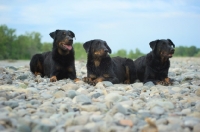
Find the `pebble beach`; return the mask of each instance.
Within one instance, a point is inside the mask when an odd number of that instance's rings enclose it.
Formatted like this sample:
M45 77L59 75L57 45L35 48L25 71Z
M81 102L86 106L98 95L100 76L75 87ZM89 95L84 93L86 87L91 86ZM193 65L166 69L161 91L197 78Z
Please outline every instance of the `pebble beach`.
M155 85L151 82L144 83L136 82L132 84L113 84L107 81L100 82L95 86L90 85L82 81L75 82L69 79L65 79L54 82L50 82L48 78L35 77L30 71L29 66L29 61L16 61L12 62L4 61L0 61L0 132L200 132L200 58L171 58L170 60L171 64L168 76L174 80L173 85L169 86ZM86 61L76 61L76 69L77 77L81 79L86 76L87 72L86 65Z

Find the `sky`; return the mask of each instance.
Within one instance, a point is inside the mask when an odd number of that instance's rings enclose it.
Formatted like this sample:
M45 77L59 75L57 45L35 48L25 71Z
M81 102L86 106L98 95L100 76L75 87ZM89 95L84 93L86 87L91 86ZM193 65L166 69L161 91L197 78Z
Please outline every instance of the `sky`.
M42 42L53 42L53 41L49 34L57 29L72 30L75 34L76 38L73 42L79 42L83 43L90 40L97 39L105 40L114 53L122 48L128 51L132 50L134 51L137 47L142 53L147 53L151 50L149 46L149 42L159 39L171 39L176 46L195 46L200 48L200 0L41 0L0 0L0 25L5 24L10 28L15 29L18 36L27 32L39 32L42 36Z

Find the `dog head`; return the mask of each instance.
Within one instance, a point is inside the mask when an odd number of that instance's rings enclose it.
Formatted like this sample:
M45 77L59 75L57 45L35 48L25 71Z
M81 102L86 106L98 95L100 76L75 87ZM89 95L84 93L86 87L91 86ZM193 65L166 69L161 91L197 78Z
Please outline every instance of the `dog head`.
M165 60L171 58L173 56L175 49L174 51L175 46L173 42L169 39L166 40L164 39L160 40L156 40L149 43L149 44L152 49L152 50L156 56L158 56L163 59Z
M74 39L75 35L72 31L68 30L57 30L53 32L52 32L48 35L52 36L50 37L54 39L53 47L58 49L58 51L60 54L63 53L69 53L69 51L71 51L73 47L72 48L73 41L73 37Z
M93 56L93 58L102 58L107 56L109 55L107 54L112 52L110 48L107 44L106 41L105 41L98 39L94 39L96 40L91 40L84 43L83 46L84 48L88 55L89 54Z

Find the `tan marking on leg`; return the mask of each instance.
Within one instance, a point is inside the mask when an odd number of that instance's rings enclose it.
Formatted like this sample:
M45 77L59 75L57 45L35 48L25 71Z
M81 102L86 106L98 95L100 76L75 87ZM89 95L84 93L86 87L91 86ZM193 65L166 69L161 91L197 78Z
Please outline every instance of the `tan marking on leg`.
M126 71L125 75L126 79L124 82L126 84L130 84L130 78L129 67L127 66L125 66Z
M35 72L34 74L35 76L40 75L42 74L39 72Z
M50 79L50 82L56 82L57 81L57 77L56 76L52 76Z
M39 70L40 71L44 70L43 69L42 65L40 61L37 62L37 66Z

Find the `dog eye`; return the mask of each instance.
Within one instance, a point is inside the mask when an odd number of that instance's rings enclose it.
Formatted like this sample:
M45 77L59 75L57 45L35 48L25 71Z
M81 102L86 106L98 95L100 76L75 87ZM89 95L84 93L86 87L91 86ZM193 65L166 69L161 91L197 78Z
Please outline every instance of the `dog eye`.
M64 33L63 31L63 35L66 35L65 31Z

